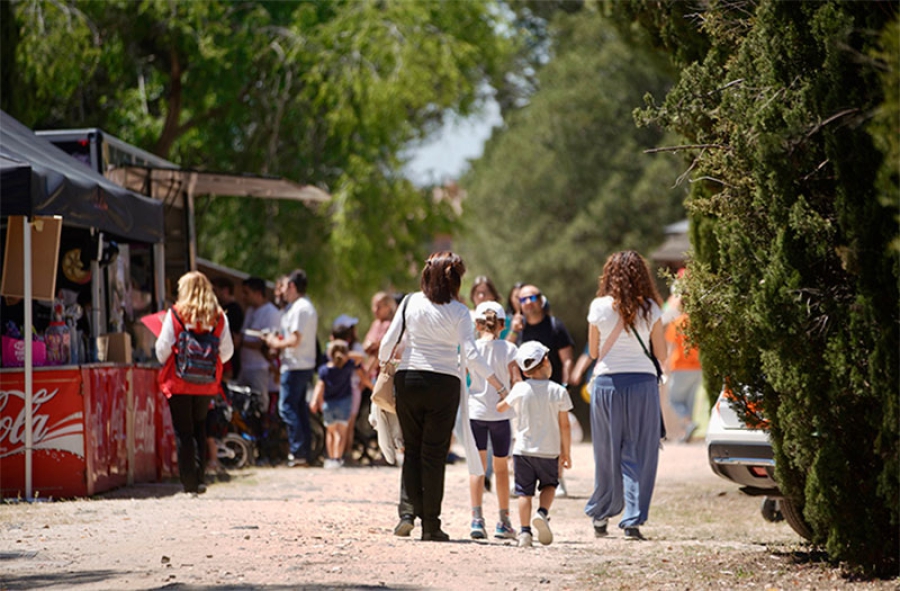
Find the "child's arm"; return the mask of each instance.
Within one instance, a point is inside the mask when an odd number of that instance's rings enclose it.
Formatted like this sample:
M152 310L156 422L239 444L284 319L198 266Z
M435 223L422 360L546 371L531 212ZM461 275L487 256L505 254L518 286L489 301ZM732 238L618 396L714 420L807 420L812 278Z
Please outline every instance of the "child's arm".
M520 370L518 366L515 361L511 361L508 366L508 368L510 379L510 387L519 382L522 381Z
M560 434L561 447L559 460L561 468L571 468L571 458L570 454L571 442L571 435L570 424L567 411L559 411L558 418Z
M324 401L325 385L324 380L319 379L315 386L313 398L309 406L311 412L316 413L321 409Z
M496 408L498 412L503 412L511 408L507 401L504 399L497 404Z

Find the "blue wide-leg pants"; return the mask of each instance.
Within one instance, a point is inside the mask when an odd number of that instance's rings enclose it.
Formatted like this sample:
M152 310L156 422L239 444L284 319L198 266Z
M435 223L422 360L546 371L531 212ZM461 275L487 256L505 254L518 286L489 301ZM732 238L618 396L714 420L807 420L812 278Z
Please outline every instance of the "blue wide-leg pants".
M658 465L660 433L660 411L659 392L656 375L640 373L624 373L598 376L593 380L590 409L591 430L595 465L594 491L585 507L585 513L595 520L606 519L624 512L619 524L620 528L639 526L647 521Z

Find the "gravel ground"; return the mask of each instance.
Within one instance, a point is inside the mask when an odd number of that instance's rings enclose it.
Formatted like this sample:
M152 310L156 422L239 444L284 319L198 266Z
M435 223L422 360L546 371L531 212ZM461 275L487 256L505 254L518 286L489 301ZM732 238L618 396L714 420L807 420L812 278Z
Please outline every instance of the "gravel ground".
M574 467L566 474L570 496L557 500L551 513L555 541L550 546L519 550L512 541L470 541L467 475L463 463L448 466L444 504L444 528L453 538L450 543L422 543L418 526L410 538L393 537L400 472L396 467L325 468L254 468L233 472L231 481L213 485L205 495L192 499L172 483L133 486L81 501L0 505L0 589L219 590L258 589L544 589L898 589L899 579L855 583L842 577L841 571L821 562L821 554L801 541L785 523L766 523L759 514L759 500L745 496L710 472L702 442L689 445L669 445L663 450L650 521L641 529L649 541L627 542L612 524L609 538L596 539L582 508L592 488L593 468L590 444L577 444L573 450ZM496 518L496 496L488 493L484 505L489 524Z

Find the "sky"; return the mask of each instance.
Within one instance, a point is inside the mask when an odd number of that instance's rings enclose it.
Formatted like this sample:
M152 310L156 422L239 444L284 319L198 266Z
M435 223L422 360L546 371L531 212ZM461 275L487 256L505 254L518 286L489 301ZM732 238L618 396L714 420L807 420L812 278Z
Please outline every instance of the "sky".
M492 128L502 123L498 104L489 100L482 112L465 119L448 121L438 132L421 145L410 150L411 159L406 168L409 178L417 185L437 184L446 180L457 180L468 167L468 160L478 158L482 153L484 142L490 137Z

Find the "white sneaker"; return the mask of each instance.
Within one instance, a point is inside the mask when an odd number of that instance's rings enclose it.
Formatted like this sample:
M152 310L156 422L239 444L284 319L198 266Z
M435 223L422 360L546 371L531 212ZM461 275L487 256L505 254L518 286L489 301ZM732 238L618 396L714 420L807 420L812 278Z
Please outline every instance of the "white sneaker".
M518 534L518 547L532 547L533 537L531 533L523 532Z
M553 535L549 525L549 518L540 512L536 512L536 513L532 520L532 527L537 530L539 542L543 545L548 545L552 543L553 539Z

